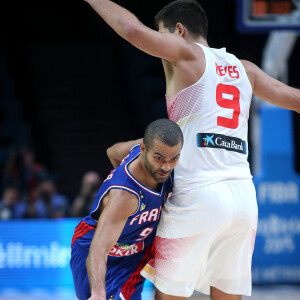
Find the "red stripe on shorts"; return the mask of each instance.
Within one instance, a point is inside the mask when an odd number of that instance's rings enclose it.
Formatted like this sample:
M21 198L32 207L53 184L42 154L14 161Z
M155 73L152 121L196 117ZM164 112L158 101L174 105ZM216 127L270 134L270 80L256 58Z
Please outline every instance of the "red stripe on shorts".
M139 264L137 268L131 275L128 279L123 286L121 290L121 293L125 299L125 300L129 300L136 289L136 285L142 280L142 276L140 274L141 271L146 264L150 259L152 254L151 253L151 245L149 245L145 248L145 252L144 256Z
M73 247L74 242L81 237L90 231L95 229L96 227L97 226L92 226L88 224L82 220L77 226L75 229L71 244L71 247Z

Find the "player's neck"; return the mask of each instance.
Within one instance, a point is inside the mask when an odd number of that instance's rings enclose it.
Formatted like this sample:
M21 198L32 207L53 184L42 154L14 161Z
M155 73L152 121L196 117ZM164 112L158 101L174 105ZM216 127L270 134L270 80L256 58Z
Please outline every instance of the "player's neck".
M141 159L140 155L137 159L130 163L129 168L129 170L133 177L142 184L146 187L152 190L157 191L160 186L154 179L148 171L144 165L141 160Z
M207 44L207 40L202 37L200 37L192 42L197 43L198 43L204 46L209 47L208 42Z
M200 35L201 36L196 37L192 35L187 31L183 38L188 42L191 43L198 43L203 45L207 47L209 47L209 46L206 39Z

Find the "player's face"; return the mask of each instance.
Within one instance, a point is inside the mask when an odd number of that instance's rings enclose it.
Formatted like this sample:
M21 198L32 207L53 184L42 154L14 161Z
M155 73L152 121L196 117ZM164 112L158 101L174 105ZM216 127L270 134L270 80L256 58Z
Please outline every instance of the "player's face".
M182 147L182 142L178 143L176 146L170 147L158 140L154 140L152 147L145 152L144 157L144 163L147 170L158 184L166 181L177 164L179 160L180 154Z

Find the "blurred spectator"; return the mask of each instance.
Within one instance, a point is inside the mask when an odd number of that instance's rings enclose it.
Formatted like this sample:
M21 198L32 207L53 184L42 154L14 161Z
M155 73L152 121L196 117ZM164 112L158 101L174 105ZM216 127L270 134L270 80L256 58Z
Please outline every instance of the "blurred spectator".
M30 150L24 146L23 146L18 149L12 151L11 155L5 166L3 173L3 187L4 189L9 186L13 186L19 189L30 202L34 200L34 195L36 188L40 182L45 181L48 177L48 173L46 169L42 164L35 161L35 157L34 152Z
M48 179L48 173L45 167L40 163L39 163L35 160L35 156L33 152L23 147L20 150L23 160L23 186L24 184L26 189L27 187L28 193L29 201L33 201L34 197L35 190L39 183L47 179Z
M21 218L25 217L27 212L27 204L24 202L20 200L20 194L18 189L14 188L6 188L3 193L2 199L0 202L0 219L4 219Z
M79 193L75 199L72 206L70 210L70 216L73 217L83 217L89 214L91 210L94 199L93 197L97 192L101 184L101 179L100 175L96 172L92 171L88 171L90 172L85 173L82 179L82 181L81 188Z
M10 153L10 155L4 167L2 177L2 181L3 189L4 189L11 186L17 187L21 190L21 175L23 167L22 166L22 159L20 154L19 149L13 149Z
M29 217L44 218L60 218L67 217L67 214L69 202L67 197L57 192L54 182L50 180L47 180L41 183L40 183L36 191L36 201L32 202L30 206Z

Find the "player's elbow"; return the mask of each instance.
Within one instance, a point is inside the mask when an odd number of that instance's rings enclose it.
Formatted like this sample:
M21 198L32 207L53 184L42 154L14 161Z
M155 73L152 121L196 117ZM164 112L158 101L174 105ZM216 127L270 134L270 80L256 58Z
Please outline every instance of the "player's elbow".
M296 109L295 111L299 114L300 114L300 91L298 88L297 91L297 97L296 104L297 102Z
M299 89L295 89L293 90L294 92L290 98L292 100L288 101L290 102L290 109L298 113L299 115L300 113L300 91Z
M300 113L300 95L299 98L297 102L297 106L295 110L295 113L296 111L299 115Z
M112 146L108 148L107 147L106 153L109 159L111 159L113 157L114 149L113 148L115 147Z
M114 146L114 145L110 147L106 150L106 153L110 161L114 168L115 168L119 165L120 161L116 158L117 154L116 150Z

